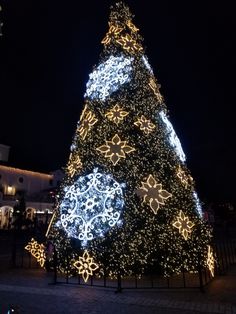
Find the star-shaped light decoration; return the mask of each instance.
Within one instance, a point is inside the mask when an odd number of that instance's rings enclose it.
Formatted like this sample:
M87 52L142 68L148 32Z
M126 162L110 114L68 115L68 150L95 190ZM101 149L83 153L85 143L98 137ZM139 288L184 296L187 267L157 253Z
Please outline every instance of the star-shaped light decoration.
M132 20L129 20L126 22L127 26L132 30L130 31L137 32L140 30L130 21Z
M84 281L87 282L89 276L92 276L94 271L100 267L95 263L93 262L93 258L89 256L89 254L87 250L85 250L82 257L80 256L78 261L75 262L74 265L82 276Z
M97 118L96 120L95 113L94 115L91 111L87 111L87 105L85 105L85 107L80 118L80 123L77 129L82 139L84 140L92 126L99 120Z
M134 124L139 127L141 131L142 131L146 134L148 134L154 131L155 127L155 126L151 121L147 119L142 115L140 119L139 117L138 119Z
M107 45L110 43L113 36L117 37L123 29L124 28L117 26L119 25L113 25L113 24L109 22L109 29L104 38L101 42L102 44Z
M123 120L125 116L127 116L129 113L125 111L124 111L117 103L112 109L105 114L106 117L110 120L117 124Z
M71 153L69 157L69 160L67 165L67 169L66 169L68 173L71 176L69 177L73 177L78 170L82 168L82 163L79 156L78 155L77 153L74 157L72 153Z
M114 135L111 141L106 141L106 144L99 147L95 150L101 151L100 152L105 154L105 157L110 158L111 162L112 160L113 165L116 165L121 158L126 158L126 155L124 154L128 154L135 150L134 148L126 144L128 142L126 141L121 141L120 137L116 134Z
M39 244L33 237L30 242L25 246L25 249L29 251L32 255L33 256L36 258L37 262L39 262L41 267L43 267L46 259L45 250L45 246L43 244Z
M172 194L162 189L162 184L158 183L157 182L155 178L150 174L146 182L142 182L142 186L137 189L136 194L141 197L143 198L143 202L149 203L149 205L155 214L157 214L158 208L159 210L160 205L165 205L164 200L165 200L172 196Z
M163 99L162 95L161 95L159 90L160 86L159 84L157 85L152 77L149 82L149 85L157 98L158 102L161 103L162 103Z
M192 231L192 229L195 224L189 220L189 217L184 215L183 211L182 210L179 212L179 216L177 217L177 221L174 222L173 225L175 228L179 229L179 233L181 233L185 240L187 240Z
M143 50L142 46L137 43L129 34L124 35L126 36L121 36L121 38L119 39L117 39L117 41L123 48L129 52L134 54L135 53Z
M193 179L190 175L186 175L186 172L185 174L184 169L183 171L179 165L179 167L177 171L177 175L178 177L181 181L185 188L189 187L188 186L190 181L193 181Z
M215 261L213 253L213 251L210 245L208 245L207 261L207 263L206 261L209 270L212 276L213 278L214 276L214 267Z

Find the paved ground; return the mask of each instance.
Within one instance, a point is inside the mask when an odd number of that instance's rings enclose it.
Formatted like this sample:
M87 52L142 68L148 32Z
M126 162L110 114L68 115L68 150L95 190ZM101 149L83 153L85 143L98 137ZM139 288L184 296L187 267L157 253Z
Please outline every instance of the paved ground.
M111 314L144 314L148 313L153 314L177 314L224 313L229 314L236 313L236 265L230 269L227 275L219 277L209 284L204 294L197 290L179 290L175 291L165 290L125 290L121 293L116 293L112 290L100 288L91 287L60 285L50 285L47 283L52 282L52 274L44 272L43 270L24 270L20 269L10 270L0 273L0 314L7 314L8 305L14 305L18 309L20 314L48 314L46 313L65 314Z

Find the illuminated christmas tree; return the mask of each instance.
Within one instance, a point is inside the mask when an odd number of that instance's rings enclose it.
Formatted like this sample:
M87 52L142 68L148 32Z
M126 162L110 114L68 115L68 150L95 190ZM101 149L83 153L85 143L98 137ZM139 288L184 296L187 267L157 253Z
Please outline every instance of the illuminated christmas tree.
M133 23L133 17L126 5L120 2L111 8L108 30L101 42L104 47L97 65L89 76L84 97L84 107L75 132L68 163L65 168L66 175L59 192L55 211L48 232L48 239L53 242L58 256L58 269L63 272L80 273L86 281L90 275L96 274L101 275L105 274L111 277L148 273L154 269L165 276L184 271L199 271L199 265L206 268L209 263L211 250L211 233L202 218L201 206L194 186L194 182L186 165L186 158L179 140L169 119L167 109L159 90L159 86L144 50L139 30Z

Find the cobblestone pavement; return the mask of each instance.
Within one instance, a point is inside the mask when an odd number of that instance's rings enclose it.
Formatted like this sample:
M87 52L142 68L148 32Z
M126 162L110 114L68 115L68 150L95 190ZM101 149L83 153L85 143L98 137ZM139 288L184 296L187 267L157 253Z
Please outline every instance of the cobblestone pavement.
M125 290L121 293L116 293L112 290L108 289L91 287L64 285L49 285L52 274L48 274L41 270L12 270L0 274L0 314L7 314L7 309L10 304L18 307L20 314L48 314L46 313L65 314L101 314L121 314L125 313L130 314L144 314L148 313L169 314L184 314L217 313L236 314L236 267L226 276L222 276L215 279L208 287L205 293L202 293L198 290L165 291L161 290Z

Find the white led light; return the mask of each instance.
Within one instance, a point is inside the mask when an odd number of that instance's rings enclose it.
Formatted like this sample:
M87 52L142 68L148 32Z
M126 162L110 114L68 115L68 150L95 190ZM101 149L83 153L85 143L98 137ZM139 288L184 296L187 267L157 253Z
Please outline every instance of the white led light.
M84 96L93 99L98 99L103 101L112 93L118 90L120 86L130 81L130 76L132 69L131 64L134 58L130 57L128 58L123 56L117 57L111 56L108 60L98 66L89 76L89 80L86 85L86 92Z
M197 211L200 217L201 217L203 216L202 211L202 209L200 201L196 192L194 190L193 194L195 201Z
M142 59L144 63L144 64L151 74L153 75L153 71L147 59L147 57L143 56L142 55Z
M71 237L76 238L82 241L82 245L86 245L87 241L102 236L119 221L120 216L124 203L122 187L124 187L124 184L120 184L114 180L111 175L98 173L96 168L93 172L87 175L79 177L74 184L64 188L65 195L60 206L61 218L61 223L70 238Z
M166 126L167 132L168 132L169 140L171 145L175 150L176 153L182 162L185 162L186 160L185 154L184 153L179 139L177 136L171 123L164 112L165 111L161 111L160 114L161 117Z

